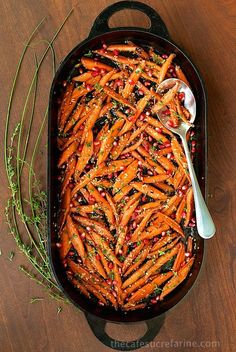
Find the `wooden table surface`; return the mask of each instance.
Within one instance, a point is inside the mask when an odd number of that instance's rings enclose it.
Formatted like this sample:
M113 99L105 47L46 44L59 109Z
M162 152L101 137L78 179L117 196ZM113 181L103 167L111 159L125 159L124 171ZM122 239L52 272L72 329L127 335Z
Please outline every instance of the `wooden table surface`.
M227 352L236 350L235 287L236 175L236 157L235 136L236 132L235 105L236 100L235 79L235 32L233 28L235 21L236 2L231 0L142 0L157 10L165 22L174 41L186 50L198 67L204 79L208 94L209 150L208 176L209 184L209 206L217 228L217 236L207 243L207 255L200 279L195 287L186 299L168 314L164 326L155 340L155 345L149 346L150 350L167 351L214 350ZM19 265L24 262L24 258L16 249L14 241L8 232L3 213L9 195L3 163L3 153L1 153L1 214L0 247L2 253L0 259L0 350L4 352L44 352L106 351L111 350L102 345L93 335L82 313L71 306L64 305L61 314L57 314L58 303L48 298L41 288L24 276L19 270ZM11 82L23 45L34 27L42 17L47 16L46 22L39 31L38 40L50 37L71 7L75 6L74 11L55 44L58 62L78 43L88 35L91 26L97 14L105 7L115 2L108 0L53 1L9 0L0 0L1 19L0 24L1 52L0 59L0 112L1 120L0 139L2 147L7 98ZM107 329L114 338L131 340L141 335L145 329L144 323L130 326L109 324ZM21 98L27 84L33 63L33 54L30 54L20 80L20 85L15 102L15 109L12 126L18 121ZM141 14L127 11L112 18L112 25L141 25L149 23ZM42 92L37 109L36 119L42 120L41 109L46 106L48 91L51 79L51 73L47 67L47 60L44 74L47 86ZM41 164L40 173L41 180L45 183L46 167L46 150L45 145L36 164ZM30 298L37 296L45 299L30 305ZM10 250L16 253L11 263L8 258ZM194 347L194 342L202 345L198 348ZM187 340L191 346L183 345ZM33 132L37 134L37 125Z

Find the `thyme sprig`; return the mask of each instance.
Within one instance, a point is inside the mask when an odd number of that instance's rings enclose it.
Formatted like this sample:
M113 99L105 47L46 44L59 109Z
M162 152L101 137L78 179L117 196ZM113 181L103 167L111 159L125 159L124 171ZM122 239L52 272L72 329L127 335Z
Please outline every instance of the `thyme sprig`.
M44 288L49 294L53 298L59 301L68 302L59 288L53 277L50 269L49 258L47 252L47 216L46 209L47 201L46 194L42 188L38 180L34 169L34 165L48 113L48 107L46 107L33 150L30 156L28 148L30 142L33 122L35 114L36 102L39 93L38 89L39 73L46 57L51 51L52 71L53 77L55 73L55 55L53 44L74 9L72 9L68 14L63 22L50 41L43 40L46 44L46 48L38 61L35 55L35 67L22 108L20 119L16 124L12 132L10 132L10 123L13 113L14 97L16 93L20 73L28 50L33 50L32 40L45 19L40 22L31 34L23 50L18 63L10 92L7 108L5 127L4 144L4 157L6 173L10 191L10 195L5 210L6 221L8 225L10 234L12 235L20 252L24 255L30 265L29 267L21 265L20 270L28 277ZM9 260L12 260L15 252L11 251L9 255ZM32 298L31 303L39 300L39 298ZM27 188L25 183L28 182Z

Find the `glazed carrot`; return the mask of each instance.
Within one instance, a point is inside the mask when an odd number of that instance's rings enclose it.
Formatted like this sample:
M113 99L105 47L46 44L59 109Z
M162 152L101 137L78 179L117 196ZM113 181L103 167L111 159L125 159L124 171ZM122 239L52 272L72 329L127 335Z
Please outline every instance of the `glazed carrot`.
M181 165L184 169L185 171L187 168L187 163L186 158L184 154L183 150L178 141L176 138L172 138L171 143L173 153L175 157L175 159L179 165Z
M129 300L128 299L128 304L133 304L140 301L145 298L152 294L158 287L173 276L173 272L169 271L170 272L160 274L149 283L145 285L133 294Z
M143 132L146 128L148 124L146 123L145 123L140 126L142 127L140 127L133 132L128 141L127 146L130 143Z
M78 180L80 175L83 171L88 162L92 156L93 154L93 134L92 130L89 130L86 136L84 144L79 158L78 159L75 169L75 178L76 182Z
M128 269L125 273L124 276L128 276L130 274L140 266L144 261L146 259L151 247L151 245L148 245L148 246L144 248L140 254L136 257L134 262Z
M148 210L146 213L146 214L141 222L136 229L132 235L131 241L134 242L138 241L140 238L140 236L144 229L148 223L152 215L155 210L155 207L154 209Z
M85 82L92 78L93 76L92 77L92 72L86 72L78 76L74 77L73 76L73 81L80 82Z
M74 197L76 193L88 184L92 179L96 177L99 171L98 168L95 167L82 177L80 178L79 182L77 182L76 186L73 188L72 193L72 197Z
M185 116L185 114L184 114L178 98L179 97L175 98L175 101L177 109L178 117L187 124L191 126L192 125Z
M64 163L68 161L68 160L76 151L78 147L79 143L80 142L76 140L76 141L71 144L70 145L66 150L64 150L58 162L58 167L61 167Z
M125 124L120 133L120 135L121 135L125 133L130 130L141 114L145 108L151 98L151 94L146 94L144 97L139 100L137 104L137 108L135 112L131 117L130 115L129 121Z
M124 167L128 167L133 161L133 159L131 158L127 158L127 159L111 161L106 164L106 166L100 165L97 171L96 176L97 177L99 177L107 175L120 171L124 169Z
M88 255L88 257L90 260L93 266L99 275L101 275L105 280L107 277L107 276L101 263L96 254L95 248L94 248L87 243L86 242L86 247Z
M161 300L168 294L174 290L180 283L184 281L190 271L194 261L194 257L192 257L177 273L177 275L171 278L166 284L163 288L160 298Z
M153 108L153 112L156 113L171 101L173 100L179 88L179 84L177 82L172 88L167 91L167 93L166 93L162 96L161 100L156 103Z
M178 207L177 212L176 210L175 220L177 223L181 223L180 222L182 218L182 215L184 211L184 209L186 205L186 198L184 197L181 201L181 202Z
M123 246L125 242L125 238L127 233L127 226L123 227L124 226L118 226L117 229L117 240L115 250L115 254L118 255L122 249Z
M74 219L83 225L90 229L90 227L95 230L98 234L111 241L113 241L113 237L109 231L107 230L105 226L98 222L94 220L79 216L74 216ZM90 231L89 229L88 231Z
M130 152L135 150L142 144L143 140L142 136L137 142L133 144L129 147L125 149L124 149L123 153L125 154L126 153L130 153Z
M107 305L107 301L106 300L103 296L98 290L99 290L100 286L99 286L92 284L84 283L84 285L87 291L88 291L94 295L97 299L106 305Z
M138 47L134 45L132 46L133 45L120 44L117 44L113 45L109 45L107 48L108 51L118 50L119 51L123 51L127 52L125 51L131 52L136 51Z
M115 73L117 71L114 69L112 70L107 73L100 79L99 84L101 87L104 87L106 84Z
M89 130L90 131L92 129L99 115L101 108L101 102L99 102L93 109L89 117L86 122L83 133L81 141L81 143L84 143L86 137Z
M168 58L166 60L162 66L160 71L159 74L159 84L163 81L166 75L168 69L172 62L175 57L175 54L170 54Z
M122 281L118 266L115 263L114 266L114 287L117 294L117 300L120 306L121 305L123 304L123 298L122 285Z
M64 119L63 115L65 114L65 110L67 109L70 102L72 93L74 88L74 83L72 82L66 85L66 89L63 96L61 105L59 111L58 117L58 121L59 127L62 123L63 118Z
M171 233L173 234L168 234L157 241L153 246L151 250L151 252L155 252L170 242L174 240L177 236L177 234L175 233Z
M104 125L102 129L101 129L97 135L95 140L94 141L94 147L93 145L94 152L94 156L98 156L97 155L100 149L102 141L104 140L109 128L109 126L108 125Z
M185 247L183 243L180 243L180 249L177 255L172 268L172 271L175 272L179 270L181 265L183 262L185 258Z
M164 210L161 211L166 215L170 216L173 212L175 212L178 206L182 199L182 197L177 194L174 195L174 196L170 198L168 202L166 204Z
M173 257L176 255L179 249L179 245L178 245L173 248L169 252L158 258L154 261L151 259L149 260L123 283L123 289L133 284L135 284L133 286L137 287L141 287L147 280L150 276L154 274L167 262Z
M105 256L111 261L115 263L119 266L123 266L122 265L111 248L110 249L109 245L99 234L94 232L95 231L91 231L91 235L93 239L96 244L102 251Z
M147 122L154 127L159 131L162 133L164 133L170 136L173 136L172 132L167 129L156 119L150 116L147 116L146 119Z
M184 223L185 228L189 223L192 216L193 208L193 192L192 188L190 188L187 193L186 200L186 209L187 207L186 215Z
M84 105L79 105L76 109L74 113L73 113L71 117L68 121L64 129L64 132L67 133L76 123L80 118L82 113L84 109Z
M140 209L144 211L152 208L157 208L157 209L161 206L162 202L161 200L157 201L156 201L144 204L140 206Z
M176 65L175 67L175 71L178 79L182 80L184 82L190 87L190 85L185 75L180 67L181 66Z
M147 231L145 231L140 235L139 240L150 239L157 236L163 232L169 230L169 225L165 224L164 224L159 227L155 227L151 230L153 231L148 231L148 228Z
M191 254L192 254L193 250L193 237L189 236L187 242L187 252Z
M140 253L144 247L144 243L142 241L142 243L135 247L126 257L122 267L122 272L125 273L130 266Z
M130 185L128 185L124 187L118 192L116 194L113 198L114 202L116 203L120 202L125 195L130 192L130 191L133 187L131 183Z
M128 165L126 169L122 172L120 174L117 178L113 186L113 194L116 193L122 188L132 181L135 177L138 167L138 162L139 161L135 160L129 165Z
M158 141L158 142L163 144L168 143L168 139L161 133L160 133L149 125L148 125L146 129L145 130L149 135ZM142 122L137 122L137 126L142 126Z
M150 197L154 199L161 199L165 200L167 197L166 195L158 190L154 187L146 184L144 184L140 182L133 182L133 187L144 194L149 196Z
M173 182L174 188L176 189L178 188L182 178L183 178L184 174L184 173L181 168L178 168L175 173L174 175Z
M163 221L165 222L178 233L183 237L184 237L184 234L182 229L178 223L166 215L160 212L158 214L158 218Z
M116 206L111 195L107 192L106 191L105 195L108 203L113 212L115 218L116 224L117 226L119 222L119 216L117 212ZM112 188L112 183L111 186Z
M67 261L69 267L76 275L77 273L80 279L89 283L93 283L94 282L99 283L101 280L98 275L94 274L93 277L89 272L89 271L85 269L85 268L68 258Z
M125 85L124 89L122 93L123 97L126 98L131 94L133 90L135 85L139 79L141 75L143 68L144 70L145 65L145 61L142 61L138 67L136 68L135 69L131 74Z
M120 136L116 146L113 146L112 151L111 149L110 155L111 159L115 160L119 157L126 146L129 142L129 138L131 133L129 132L128 132Z
M60 256L63 260L67 255L71 247L71 242L70 244L67 228L65 225L62 230L60 232L60 245L61 245L59 249L60 255Z
M71 194L71 190L68 186L62 196L62 199L60 211L60 217L59 221L60 225L60 230L62 229L64 225L68 214L70 210Z
M73 157L68 161L67 168L65 174L65 176L63 180L63 182L61 186L61 195L62 197L71 179L74 174L75 167L76 163L76 159Z
M121 225L122 223L122 219L124 214L129 210L131 205L136 201L139 200L140 197L142 193L141 192L137 192L135 193L129 197L129 199L124 206L122 210L121 208L121 216L120 214L121 220Z
M98 153L98 157L97 162L98 165L105 161L107 158L112 148L113 143L118 134L121 129L123 124L124 124L124 120L122 119L118 119L114 124L111 129L107 131L107 133L101 143L100 149Z
M84 263L85 257L85 250L83 242L80 236L79 232L71 218L70 215L67 215L67 226L69 238L82 260Z
M122 227L127 225L130 219L134 212L134 211L137 207L139 203L139 198L138 200L131 204L127 210L123 215L121 218L120 223L120 224Z
M82 57L81 60L82 65L86 68L90 70L92 70L96 68L103 69L107 71L111 71L113 68L110 66L102 63L98 61L96 61L90 58L84 57Z
M127 100L117 93L112 89L106 86L104 88L104 92L112 98L124 105L130 107L133 111L137 110L133 107L134 106L130 104L128 100Z
M117 308L117 302L114 296L111 292L112 291L109 291L107 287L103 287L102 285L96 284L94 285L96 290L103 295L106 299L110 301L114 307L115 308Z
M110 271L107 260L102 251L98 248L96 249L101 259L101 262L108 276L109 276L110 272Z
M167 180L170 176L168 175L162 174L164 175L148 176L144 177L143 180L144 183L155 183L153 184Z
M95 50L94 52L102 56L110 59L114 61L125 65L138 64L139 62L139 60L134 59L119 55L115 55L114 53L110 52L109 53L103 50Z
M168 244L160 248L161 249L157 251L153 251L152 254L153 255L157 255L159 256L163 254L163 252L165 252L169 250L175 246L179 241L181 237L180 236L178 237Z
M109 188L107 189L112 188L113 184L112 181L104 179L98 178L97 179L93 179L91 182L94 186L99 187L104 189Z
M81 293L85 295L85 296L89 298L91 297L89 292L88 291L85 287L83 283L80 282L74 278L72 278L71 281L74 286L79 289Z

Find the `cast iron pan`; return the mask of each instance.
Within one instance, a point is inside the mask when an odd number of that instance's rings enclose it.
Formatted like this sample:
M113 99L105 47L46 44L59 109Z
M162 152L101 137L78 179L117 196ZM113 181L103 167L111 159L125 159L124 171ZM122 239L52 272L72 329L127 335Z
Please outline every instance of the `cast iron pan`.
M96 18L88 38L74 48L62 62L56 74L52 84L50 96L48 140L48 226L49 230L48 239L51 264L57 283L66 296L72 303L83 311L93 332L100 341L109 347L120 350L131 350L141 347L152 340L157 334L163 324L165 313L177 304L188 292L194 283L199 273L203 258L204 248L204 242L195 231L194 235L196 239L196 259L190 276L171 294L166 297L164 301L157 304L148 309L124 312L105 307L100 307L79 293L66 278L65 271L61 263L56 246L57 239L56 220L58 205L58 183L57 179L58 173L57 167L58 153L56 145L58 101L64 88L62 82L67 79L73 67L84 53L97 48L104 42L108 44L117 43L122 43L126 40L130 40L140 45L151 46L167 54L176 53L175 61L180 65L188 78L197 101L196 131L198 151L195 165L202 192L206 195L207 149L206 100L206 96L202 81L196 68L186 54L170 40L166 26L154 9L140 2L134 1L121 1L108 7ZM136 341L126 342L116 341L107 335L105 328L107 321L118 323L146 322L147 330L143 337ZM143 29L134 27L110 29L108 25L109 18L116 12L126 8L140 10L149 17L151 25L149 29Z

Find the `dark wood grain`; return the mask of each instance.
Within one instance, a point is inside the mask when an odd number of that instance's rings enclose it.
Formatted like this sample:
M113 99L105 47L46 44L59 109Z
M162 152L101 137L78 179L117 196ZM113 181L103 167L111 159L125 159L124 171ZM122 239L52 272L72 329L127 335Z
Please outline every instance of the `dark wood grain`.
M236 3L232 0L151 0L143 1L157 10L165 22L174 41L187 51L202 73L208 93L209 107L208 119L209 123L209 207L216 224L218 235L208 243L205 264L197 284L185 300L168 314L164 326L155 341L157 347L149 347L155 351L191 351L195 347L167 347L171 341L183 341L197 342L218 341L218 347L208 349L228 352L236 350L235 283L235 240L236 226L235 222L236 204L236 154L235 141L236 129L235 108L236 97L235 84L235 21ZM3 214L8 192L3 164L3 153L1 153L0 177L1 181L1 215L0 246L2 253L0 260L0 350L6 352L44 352L109 351L93 336L82 313L71 306L63 306L63 311L57 316L57 303L49 299L42 289L19 272L18 266L24 262L23 256L17 252L14 242L8 233ZM61 1L1 0L0 5L1 20L0 25L1 50L0 61L0 113L1 119L0 140L3 147L4 116L12 77L25 40L42 17L47 16L46 22L39 31L38 38L49 38L73 4L75 10L56 42L55 47L59 61L79 42L86 37L97 14L106 6L114 2L107 0ZM12 124L18 120L22 97L25 93L33 67L33 54L27 58L27 64L22 73L20 89L15 100L14 117ZM130 340L141 335L144 330L144 325L130 326L119 326L110 324L107 329L113 337ZM127 11L112 19L112 25L141 25L148 22L142 15ZM45 105L52 75L46 61L44 71L45 87L39 100L36 114L37 122L43 118L41 112ZM46 164L46 151L45 143L37 163L41 179L45 184ZM34 304L29 303L32 296L44 297L44 300ZM8 259L8 254L12 249L17 253L12 263ZM195 350L202 351L207 349L202 347ZM34 133L38 132L35 124Z

